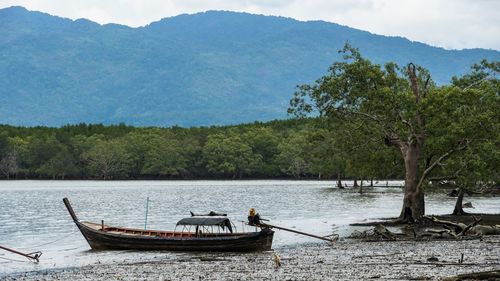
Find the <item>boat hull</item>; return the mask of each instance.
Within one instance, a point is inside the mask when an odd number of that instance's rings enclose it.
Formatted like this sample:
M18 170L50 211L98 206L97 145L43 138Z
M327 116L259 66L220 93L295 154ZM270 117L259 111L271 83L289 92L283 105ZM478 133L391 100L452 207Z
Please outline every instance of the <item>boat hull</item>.
M155 250L178 251L226 251L235 252L266 251L271 250L274 232L269 229L263 229L258 232L251 232L232 235L228 235L205 237L197 237L193 236L183 237L165 237L150 235L135 235L112 233L90 227L79 221L74 221L93 250L130 250L151 251Z

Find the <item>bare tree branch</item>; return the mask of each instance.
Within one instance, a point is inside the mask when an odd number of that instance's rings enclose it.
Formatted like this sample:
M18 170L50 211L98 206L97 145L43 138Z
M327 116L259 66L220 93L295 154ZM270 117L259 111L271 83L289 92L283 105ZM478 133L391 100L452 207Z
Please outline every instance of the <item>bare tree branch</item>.
M420 188L427 177L437 166L439 166L443 165L442 161L446 159L454 153L458 151L463 150L467 148L469 144L469 141L466 141L465 144L460 145L460 144L455 148L451 149L442 155L435 161L425 170L424 171L421 177L417 186L417 188Z
M415 132L415 131L412 124L408 121L404 119L400 111L398 111L398 115L399 119L403 124L407 126L411 133L412 134L416 133Z
M446 176L430 177L427 179L430 181L434 181L451 180L455 179L458 177L455 175L448 175Z
M339 111L350 114L360 116L373 121L376 123L383 132L389 142L389 143L402 149L404 146L404 144L393 128L388 127L384 122L377 117L366 113L357 111L353 111L342 108L343 109L336 109Z
M415 95L417 105L420 101L420 92L418 86L418 80L416 74L416 68L414 64L413 63L409 63L408 65L408 69L407 69L411 84L411 88L414 95Z
M480 84L489 78L492 74L493 73L490 73L481 79L472 83L469 85L463 88L462 91L468 90L467 89Z

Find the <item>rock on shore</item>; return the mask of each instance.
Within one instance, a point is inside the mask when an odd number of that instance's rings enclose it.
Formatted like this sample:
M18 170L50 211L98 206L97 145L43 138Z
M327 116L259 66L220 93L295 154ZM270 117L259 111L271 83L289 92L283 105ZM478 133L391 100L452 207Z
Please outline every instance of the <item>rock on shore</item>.
M189 253L173 259L160 256L147 262L99 265L48 271L23 273L3 277L2 280L166 280L364 280L368 279L385 280L437 280L443 277L465 273L500 269L500 236L489 236L482 240L413 242L409 241L383 242L364 242L353 240L340 241L332 245L323 244L301 245L294 248L277 249L273 252L255 253ZM276 253L281 259L281 267L277 268L274 259ZM462 254L464 254L463 262L459 263Z

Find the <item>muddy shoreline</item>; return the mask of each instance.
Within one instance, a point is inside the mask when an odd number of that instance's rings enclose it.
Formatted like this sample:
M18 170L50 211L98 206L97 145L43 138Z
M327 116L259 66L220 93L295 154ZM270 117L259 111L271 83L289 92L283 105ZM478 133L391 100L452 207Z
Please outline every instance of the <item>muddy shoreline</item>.
M454 241L420 241L366 242L350 239L339 241L332 245L322 244L301 245L294 248L286 248L264 253L189 253L172 259L160 254L154 259L132 263L106 264L46 271L11 274L0 278L0 280L364 280L368 279L385 280L438 280L444 277L466 273L493 270L500 270L500 236L487 236L480 240ZM273 258L276 253L281 259L282 265L278 269ZM462 253L464 256L463 263L458 263Z
M445 220L453 222L458 223L458 222L468 224L472 223L474 221L474 217L481 218L481 224L491 225L495 225L500 224L500 214L484 213L466 213L468 214L460 215L447 214L441 215L431 215L428 217L434 217L441 220ZM398 222L396 216L391 218L380 218L376 221L368 222L350 223L351 226L375 226L379 224L390 226L405 226L400 222Z

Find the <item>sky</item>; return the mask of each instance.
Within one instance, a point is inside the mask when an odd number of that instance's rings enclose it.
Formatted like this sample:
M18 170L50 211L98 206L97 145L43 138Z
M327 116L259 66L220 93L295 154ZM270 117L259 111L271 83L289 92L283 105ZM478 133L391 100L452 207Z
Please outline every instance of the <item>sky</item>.
M383 35L406 37L411 40L449 49L478 48L486 48L500 50L500 0L0 0L0 8L12 6L22 6L30 10L42 11L50 14L73 19L86 18L99 23L117 23L135 27L145 25L163 18L186 13L190 14L210 10L223 10L289 17L300 20L322 20L352 27Z

